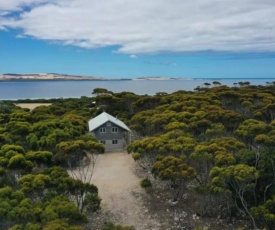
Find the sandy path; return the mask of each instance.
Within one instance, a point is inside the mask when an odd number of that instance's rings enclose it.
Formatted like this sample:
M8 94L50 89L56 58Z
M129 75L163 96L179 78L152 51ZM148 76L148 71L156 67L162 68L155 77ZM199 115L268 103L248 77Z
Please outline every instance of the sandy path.
M95 170L93 175L92 182L99 188L99 194L102 199L101 207L103 212L110 212L115 220L110 220L115 222L118 224L133 226L138 230L154 229L157 230L158 222L148 215L148 211L144 205L141 196L145 194L144 190L139 185L140 178L137 177L134 171L135 167L135 163L131 155L124 153L105 153L98 157Z

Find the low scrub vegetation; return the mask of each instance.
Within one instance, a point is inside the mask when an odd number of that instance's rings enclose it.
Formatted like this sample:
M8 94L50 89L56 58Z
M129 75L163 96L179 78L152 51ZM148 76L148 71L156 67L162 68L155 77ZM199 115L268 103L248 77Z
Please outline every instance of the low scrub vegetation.
M104 110L124 121L134 132L136 139L128 146L127 151L132 154L138 164L153 174L160 181L165 181L170 185L171 197L175 200L180 200L187 189L191 190L195 198L194 208L200 216L227 218L229 222L233 219L241 216L251 223L251 229L273 229L275 224L274 211L275 197L275 87L271 83L267 86L254 86L239 83L233 88L212 83L214 87L197 87L194 92L180 91L170 94L159 93L153 96L139 95L129 92L114 93L107 90L98 89L94 91L94 97L83 97L79 99L57 99L49 101L53 105L38 107L31 111L17 107L10 101L0 102L0 229L33 229L40 228L49 229L54 225L69 229L81 229L80 224L87 222L87 215L99 208L100 200L97 188L89 183L84 183L68 173L75 167L80 167L90 154L102 153L105 147L87 133L87 121ZM140 185L147 186L149 181L144 180Z

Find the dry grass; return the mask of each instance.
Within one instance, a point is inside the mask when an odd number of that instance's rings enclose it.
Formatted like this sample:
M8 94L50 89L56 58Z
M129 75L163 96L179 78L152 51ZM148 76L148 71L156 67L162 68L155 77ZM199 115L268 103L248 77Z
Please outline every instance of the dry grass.
M53 103L19 103L15 105L18 106L22 108L27 108L31 110L32 110L37 107L40 106L49 106Z

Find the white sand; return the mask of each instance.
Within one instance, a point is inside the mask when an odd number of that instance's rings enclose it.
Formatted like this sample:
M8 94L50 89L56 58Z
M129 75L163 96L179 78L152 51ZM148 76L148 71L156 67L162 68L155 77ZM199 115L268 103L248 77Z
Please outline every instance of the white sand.
M52 104L53 103L19 103L15 105L18 106L22 108L27 108L31 110L32 110L37 107L40 106L48 106Z

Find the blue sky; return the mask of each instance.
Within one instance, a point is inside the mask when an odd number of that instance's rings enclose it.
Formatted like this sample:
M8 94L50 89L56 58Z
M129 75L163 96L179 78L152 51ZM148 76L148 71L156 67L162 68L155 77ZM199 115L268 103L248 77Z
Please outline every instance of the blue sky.
M223 1L213 0L206 1L202 0L185 1L175 0L168 1L162 0L114 0L110 1L86 0L12 0L14 1L0 1L0 74L7 73L58 73L116 78L130 78L135 77L158 76L200 78L275 78L275 21L269 19L275 16L275 2L271 0L258 1L254 0L227 0Z

